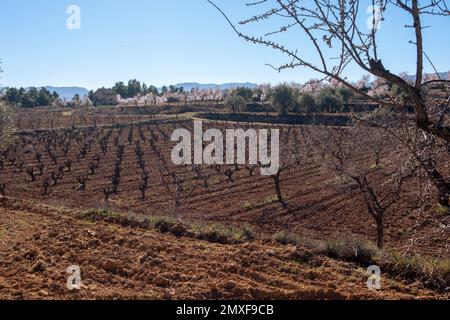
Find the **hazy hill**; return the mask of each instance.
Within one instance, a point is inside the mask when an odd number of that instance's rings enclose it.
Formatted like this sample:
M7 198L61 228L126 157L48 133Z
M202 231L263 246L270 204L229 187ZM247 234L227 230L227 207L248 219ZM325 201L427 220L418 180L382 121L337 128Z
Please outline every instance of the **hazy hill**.
M79 94L81 98L82 97L88 94L89 90L85 88L79 87L60 87L46 86L45 88L51 92L52 92L56 91L59 95L61 99L65 99L69 100L73 98L75 94Z
M59 95L61 99L71 100L74 96L75 94L79 94L81 98L82 97L88 94L88 89L80 87L61 87L45 86L45 88L51 92L52 92L56 91ZM0 87L0 95L3 94L7 87ZM30 88L25 88L28 89Z
M450 72L441 72L443 73L438 73L440 79L445 80L450 80L449 75L450 77ZM407 78L408 81L415 81L416 77L416 75L408 75Z
M184 83L176 84L175 87L183 87L185 91L189 91L194 88L199 89L208 89L215 88L219 87L221 90L232 89L239 87L257 88L257 84L247 82L245 83L236 83L214 84L202 84L194 82L190 82L188 83Z

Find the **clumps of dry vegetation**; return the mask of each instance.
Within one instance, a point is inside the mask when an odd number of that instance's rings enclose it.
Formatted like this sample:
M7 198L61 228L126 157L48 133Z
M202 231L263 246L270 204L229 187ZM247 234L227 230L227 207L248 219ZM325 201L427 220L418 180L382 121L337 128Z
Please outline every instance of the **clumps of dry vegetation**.
M102 209L90 209L80 213L79 216L80 219L87 220L94 222L104 221L110 223L118 224L124 227L132 227L144 229L147 229L151 226L147 220L141 220L115 212L110 210Z
M421 282L425 287L436 290L450 292L450 258L440 258L416 255L405 255L395 251L394 251L384 253L377 259L381 269L393 276L401 278L411 282Z
M252 210L260 208L276 203L280 201L278 197L278 195L274 194L276 195L271 195L266 197L260 201L253 203L252 203L248 201L245 202L242 207L245 211L252 211ZM286 198L288 197L283 197Z
M80 213L80 218L93 221L100 221L104 220L113 219L119 217L119 214L109 210L104 210L90 209Z
M209 224L199 223L201 224L193 224L192 228L198 239L213 242L225 244L229 243L234 244L246 242L256 239L251 228L246 226L242 227L237 227L215 223Z
M294 260L305 263L317 260L317 256L326 256L338 260L355 263L362 266L377 265L381 268L382 272L392 277L400 279L409 282L419 282L429 289L450 292L450 258L441 258L411 254L403 254L397 251L391 250L379 250L374 244L359 237L351 236L341 236L325 241L308 239L300 237L294 234L285 232L281 232L274 235L274 240L283 245L292 245L297 247L294 254L290 257Z
M292 233L283 231L278 233L273 237L275 241L283 245L289 245L300 246L308 249L317 254L324 254L326 249L324 241L312 239L310 238L300 237Z
M437 204L435 212L440 216L449 216L450 214L450 208L447 207L440 204Z
M102 221L119 224L126 227L136 227L145 229L154 228L162 233L170 233L177 237L185 237L198 239L214 243L227 244L238 244L254 240L255 237L251 228L246 226L242 227L236 227L229 225L225 225L217 223L209 224L197 222L189 223L181 222L174 218L169 216L153 216L142 219L129 215L125 215L108 210L90 209L79 214L79 218L95 222Z
M274 240L283 245L299 245L301 242L299 237L293 234L282 231L276 234L275 233Z
M336 259L350 262L354 262L363 265L369 265L375 262L378 251L376 247L373 244L358 237L343 236L338 238L332 239L326 241L304 238L291 233L281 232L274 236L275 241L283 245L291 245L304 247L310 250L316 254L323 255Z
M159 218L153 219L155 228L164 233L170 233L178 237L189 237L214 243L227 244L238 244L254 240L253 231L248 227L244 227L240 228L228 225L218 224L219 223L207 224L198 222L187 224L179 222L169 217L157 217Z
M380 251L373 244L358 237L342 237L337 239L333 239L326 241L326 249L325 254L330 257L333 258L346 261L353 262L366 266L373 264L376 260L377 255Z

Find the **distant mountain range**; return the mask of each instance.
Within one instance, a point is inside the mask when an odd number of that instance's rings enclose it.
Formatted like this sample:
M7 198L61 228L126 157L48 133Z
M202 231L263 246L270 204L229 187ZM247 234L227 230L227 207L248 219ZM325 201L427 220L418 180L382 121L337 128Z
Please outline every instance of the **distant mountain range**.
M61 99L65 99L69 100L73 98L75 94L79 94L80 97L87 96L89 91L88 89L80 87L60 87L46 86L45 88L51 92L55 92L54 91L58 93Z
M75 94L79 94L81 98L82 97L88 95L89 90L85 88L79 87L63 87L45 86L45 88L51 92L55 92L54 91L58 93L61 99L71 100L74 96ZM4 87L1 87L0 90L0 94L1 94L8 88ZM30 88L25 88L28 89Z
M239 87L256 88L257 84L247 82L245 83L236 83L214 84L202 84L194 82L187 83L176 84L175 87L183 87L185 91L189 91L193 88L202 89L207 89L220 88L221 90L232 89ZM45 88L51 92L56 91L62 99L66 99L68 100L72 99L75 94L79 94L81 98L82 97L88 95L89 90L85 88L81 87L63 87L45 86ZM0 87L0 94L2 94L6 87Z
M238 87L255 88L257 87L257 84L248 82L242 83L235 83L213 84L214 83L207 84L203 84L195 82L188 82L184 83L180 83L173 86L178 87L176 88L183 87L185 91L190 91L194 88L199 89L210 89L219 88L222 90L227 90L234 89ZM62 87L46 86L44 87L51 92L56 91L62 99L66 99L68 100L72 99L75 94L79 94L81 98L82 97L88 95L89 90L85 88L81 87ZM440 78L444 80L450 80L450 72L443 72L439 74ZM415 81L415 75L408 75L407 79L411 81ZM7 87L0 87L0 96L6 88Z
M443 80L450 80L450 71L448 72L446 72L438 73L440 79ZM405 78L409 81L415 81L416 79L416 75L409 75ZM432 75L436 75L434 74L429 74Z
M193 89L193 88L198 89L210 89L219 88L222 90L227 90L234 89L238 87L256 88L258 84L246 82L247 83L235 83L213 84L202 84L194 82L187 82L189 83L184 83L176 84L175 87L180 88L178 87L183 87L185 91L189 91Z

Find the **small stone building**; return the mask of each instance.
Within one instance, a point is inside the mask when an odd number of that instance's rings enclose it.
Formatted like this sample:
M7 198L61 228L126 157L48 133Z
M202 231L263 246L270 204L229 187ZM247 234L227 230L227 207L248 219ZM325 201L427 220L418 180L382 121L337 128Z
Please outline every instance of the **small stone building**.
M118 96L113 90L109 89L101 88L94 92L93 98L94 97L93 102L94 106L103 105L118 105Z

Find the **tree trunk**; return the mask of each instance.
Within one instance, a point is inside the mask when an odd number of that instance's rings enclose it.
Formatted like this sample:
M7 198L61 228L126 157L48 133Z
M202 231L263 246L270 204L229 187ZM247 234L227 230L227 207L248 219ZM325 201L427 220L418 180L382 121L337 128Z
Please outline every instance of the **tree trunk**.
M450 189L448 188L444 188L446 189L439 190L439 203L443 206L450 208Z
M377 246L379 249L383 249L384 241L384 232L383 219L383 215L381 214L377 219L376 217L377 233Z
M278 171L277 174L272 176L273 177L276 191L278 200L282 205L284 209L287 209L287 204L284 199L282 195L280 183L280 177L281 171Z
M450 182L447 181L437 170L438 169L433 168L433 169L429 171L429 175L436 187L438 191L439 197L439 203L444 206L450 208Z

